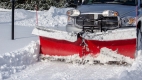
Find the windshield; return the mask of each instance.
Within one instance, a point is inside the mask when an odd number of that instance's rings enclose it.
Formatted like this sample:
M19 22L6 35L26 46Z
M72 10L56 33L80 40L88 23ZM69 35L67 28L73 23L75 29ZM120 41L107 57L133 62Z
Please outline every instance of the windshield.
M100 4L98 3L105 4L116 4L129 5L135 6L137 2L137 0L84 0L83 4L85 5L90 4Z

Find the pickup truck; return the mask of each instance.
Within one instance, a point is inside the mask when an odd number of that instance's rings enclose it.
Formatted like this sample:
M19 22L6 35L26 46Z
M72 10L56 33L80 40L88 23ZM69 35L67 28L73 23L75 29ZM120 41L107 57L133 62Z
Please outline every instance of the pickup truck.
M74 8L69 8L66 14L67 14L67 23L66 27L56 27L52 28L48 27L44 28L39 26L34 29L33 33L40 36L40 47L41 51L40 51L43 55L60 56L68 56L79 55L79 56L80 58L77 57L79 60L74 59L78 62L80 60L83 61L87 55L92 56L94 60L90 62L94 64L95 64L97 59L97 62L101 62L105 58L111 61L107 61L108 64L110 62L118 64L128 63L124 59L128 57L134 59L137 55L141 55L142 47L142 37L141 39L142 33L141 23L142 17L141 18L142 13L142 9L141 0L83 0L79 0L79 3L75 1L72 0L69 4L68 8L69 7L73 7ZM98 61L98 55L102 55ZM90 58L86 57L90 60L92 60L91 56ZM45 59L45 56L43 56L43 59ZM59 59L63 61L65 60L63 59ZM87 59L85 62L89 62ZM80 59L82 56L83 58L84 59Z
M139 20L141 12L141 1L139 0L86 0L82 1L81 5L75 4L73 5L76 5L76 8L67 11L68 19L68 23L66 27L66 30L69 32L78 32L85 31L92 32L92 33L96 30L105 31L119 28L130 27L135 27L140 24L141 21ZM139 24L136 23L138 22Z
M75 7L74 9L68 10L66 14L67 14L68 18L68 22L66 26L66 30L69 32L79 33L83 32L81 33L87 32L94 33L97 31L104 32L102 31L106 32L107 30L111 30L125 28L125 29L130 28L135 28L136 30L136 37L137 35L136 43L137 51L140 50L142 50L142 37L141 39L142 33L142 13L142 0L82 0L82 2L78 4L78 3L71 2L70 5L71 6Z

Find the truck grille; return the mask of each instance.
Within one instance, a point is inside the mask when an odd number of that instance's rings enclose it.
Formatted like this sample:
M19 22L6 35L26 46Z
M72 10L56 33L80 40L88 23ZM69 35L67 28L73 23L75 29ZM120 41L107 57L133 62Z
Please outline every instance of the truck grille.
M103 17L101 14L97 15L99 20L94 21L96 20L94 20L94 15L96 18L95 14L83 14L77 17L76 18L76 24L82 26L83 26L83 20L85 20L84 23L85 26L90 26L101 27L102 24L102 27L117 27L118 25L118 18L116 17ZM103 19L100 19L101 18ZM102 20L102 21L101 22L101 20Z
M94 21L89 21L89 20L94 19L94 14L83 14L77 17L76 18L76 24L82 26L83 26L83 20L88 20L88 21L85 22L84 25L94 25Z
M118 18L116 17L104 17L102 21L102 27L117 27L118 25Z

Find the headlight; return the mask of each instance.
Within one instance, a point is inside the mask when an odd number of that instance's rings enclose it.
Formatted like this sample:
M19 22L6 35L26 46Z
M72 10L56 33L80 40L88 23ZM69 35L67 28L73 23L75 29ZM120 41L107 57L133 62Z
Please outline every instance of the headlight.
M136 17L128 16L123 18L122 17L122 21L123 25L127 26L131 26L129 25L134 26L136 25Z
M120 14L118 12L110 10L107 10L103 11L102 15L106 17L110 17L109 16L111 17L114 16L118 16Z
M135 18L128 18L128 24L133 24L137 21L136 20Z
M72 10L68 10L66 14L69 16L73 17L78 16L80 15L80 11L75 9L70 9Z

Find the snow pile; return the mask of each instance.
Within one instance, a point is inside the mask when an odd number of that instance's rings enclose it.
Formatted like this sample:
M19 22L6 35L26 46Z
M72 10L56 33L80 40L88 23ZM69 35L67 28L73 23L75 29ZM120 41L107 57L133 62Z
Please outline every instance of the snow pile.
M0 23L5 22L11 22L11 13L7 12L3 12L6 14L0 13Z
M17 25L17 21L19 25L21 22L19 21L24 20L25 20L29 18L33 17L33 12L28 11L21 9L16 9L15 12L15 20ZM8 12L3 12L6 14L0 13L0 22L11 22L11 17L12 19L11 14L8 10ZM22 24L23 24L23 23L22 22Z
M141 73L142 75L142 55L141 54L142 54L141 50L137 53L141 53L139 54L141 55L138 55L133 64L131 68L127 70L126 70L120 74L118 79L121 80L141 80L142 78Z
M39 49L39 42L36 42L32 41L29 45L22 49L8 53L4 53L6 54L0 56L0 61L1 61L0 63L1 67L0 65L1 76L4 80L5 79L9 77L10 77L11 74L18 72L26 68L27 65L30 65L38 61Z
M102 62L100 63L105 63L109 61L118 61L127 62L128 64L132 64L134 61L134 59L132 59L123 55L121 55L118 53L116 52L118 51L113 51L110 49L103 47L105 48L101 48L100 53L101 54L96 55L97 57L96 56L95 60L99 60Z
M82 57L79 56L79 53L78 55L76 54L77 55L65 56L56 56L42 55L40 56L41 62L43 58L43 61L61 61L69 63L72 63L75 64L73 63L77 64L75 63L79 64L77 63L82 64L92 64L90 65L94 64L94 61L100 61L100 63L106 64L110 61L114 61L127 62L128 64L132 64L134 61L135 60L128 57L126 57L117 53L117 51L113 51L110 49L106 48L102 48L100 52L101 53L96 54L98 55L94 55L90 54Z
M15 15L18 15L14 17L18 19L19 17L23 17L23 18L19 20L15 20L15 25L28 26L35 26L36 24L36 17L34 16L36 16L35 12L33 12L21 9L19 10L18 8L17 11L16 10Z
M16 21L16 25L29 26L36 26L37 24L36 18L38 18L38 26L51 27L56 27L56 26L60 27L58 26L62 27L66 26L67 22L67 20L66 11L70 9L71 8L60 8L52 7L47 11L37 12L38 15L36 17L36 13L31 12L30 11L25 13L25 15L28 15L30 14L30 18L29 16L26 20L24 20ZM23 12L22 10L21 12ZM30 13L31 13L32 13L31 15Z
M2 80L2 75L0 71L0 80Z
M137 57L133 63L131 67L123 71L122 73L118 74L118 76L116 77L114 77L107 80L142 80L142 75L141 77L142 71L142 52L140 49L138 52L138 56Z
M39 23L39 26L52 27L56 27L54 26L60 27L58 26L62 27L66 26L67 22L67 20L66 11L70 9L68 8L61 8L51 7L48 11L41 13L40 13L38 17L39 17L39 21L38 19Z
M15 20L19 20L17 21L23 20L28 18L32 18L33 12L28 11L21 9L16 9L15 12Z

